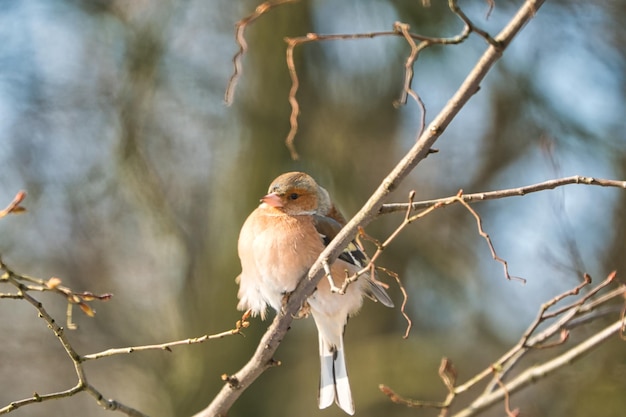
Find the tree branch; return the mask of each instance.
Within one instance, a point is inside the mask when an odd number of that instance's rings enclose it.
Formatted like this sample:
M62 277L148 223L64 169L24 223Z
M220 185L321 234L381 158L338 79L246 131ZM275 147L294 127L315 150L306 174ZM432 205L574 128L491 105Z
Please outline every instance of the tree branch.
M540 191L557 188L562 186L575 184L592 185L606 187L614 187L626 189L626 181L594 178L576 175L574 176L551 180L526 186L516 188L493 191L468 194L464 194L460 197L464 202L469 203L498 199L507 197L520 196ZM447 205L452 201L457 199L457 195L444 198L414 202L411 203L412 210L426 209L438 205ZM393 203L389 204L384 204L377 214L385 214L403 211L406 211L409 205L408 203Z
M510 394L539 379L547 376L557 369L570 363L603 342L613 334L622 332L626 323L624 317L624 306L621 307L619 321L553 359L538 365L533 364L509 382L503 381L509 373L527 353L533 350L546 349L562 345L569 340L569 332L580 323L581 317L585 322L608 315L604 314L589 315L613 300L626 296L626 286L621 285L601 296L597 295L616 281L616 272L613 271L600 283L572 302L558 309L548 312L553 306L567 298L579 295L582 289L591 284L591 277L585 273L584 281L575 287L554 297L542 305L537 316L515 345L499 359L461 385L454 386L456 372L442 373L440 370L440 376L450 392L442 402L406 399L387 386L381 385L380 390L394 402L408 407L437 408L441 410L440 416L446 415L457 396L467 392L488 377L493 376L485 388L470 405L463 408L453 417L469 417L504 399L507 414L511 413L508 402ZM535 334L541 324L553 319L555 320ZM603 311L616 316L618 309L611 308ZM447 363L446 369L452 368L449 360L444 358L442 365ZM546 343L550 339L558 335L558 340Z
M431 147L462 108L478 89L480 83L522 27L533 18L538 8L543 4L544 0L527 0L508 24L495 38L500 48L490 44L474 68L451 99L435 118L413 147L382 182L366 203L322 253L309 271L307 279L302 279L290 298L282 313L277 315L260 342L254 355L244 367L230 378L208 407L196 414L196 417L225 416L236 399L268 368L277 363L272 359L275 352L290 326L294 316L301 306L303 301L313 292L318 282L323 276L323 263L335 260L344 247L356 236L359 225L363 227L371 222L380 211L385 197L399 185L421 160L427 156Z
M596 347L610 337L618 333L624 324L622 319L620 319L605 328L564 353L551 360L540 365L531 367L515 378L498 389L487 395L480 396L478 399L461 411L453 415L453 417L469 417L498 402L503 399L505 395L509 395L540 379L544 378L556 370L573 362L592 349Z
M112 399L107 399L94 387L88 383L84 369L81 363L81 359L70 343L66 336L63 328L59 326L51 315L47 312L42 303L37 300L28 293L28 289L20 282L14 278L13 274L8 273L7 280L17 287L20 296L34 307L38 312L40 317L47 323L48 327L54 334L60 343L73 364L78 381L75 387L63 391L42 395L36 393L31 397L21 400L12 402L4 407L0 408L0 414L6 414L26 405L66 397L72 396L80 392L85 391L95 398L97 403L105 409L113 411L120 411L131 417L148 417L141 412Z
M100 300L106 300L110 299L110 294L98 295L88 292L76 292L69 288L60 285L61 280L57 278L52 278L45 280L18 274L9 268L0 258L0 271L4 271L0 277L0 283L9 284L16 288L16 292L8 293L0 293L0 299L11 299L24 300L33 306L57 339L72 362L78 381L74 387L61 391L45 394L34 393L31 397L20 400L13 401L4 407L0 407L0 414L6 414L26 405L73 396L81 392L88 392L100 406L110 411L119 411L131 417L147 417L143 413L113 399L106 399L97 388L88 383L87 376L83 365L85 361L122 354L127 354L139 351L156 350L162 350L171 351L171 347L183 345L202 343L208 340L217 339L236 334L241 334L241 331L249 326L248 315L244 314L240 320L236 322L234 329L211 335L154 345L138 346L106 350L102 352L81 356L74 348L67 337L66 332L48 312L42 303L28 293L32 291L45 291L58 293L67 298L69 307L77 303L85 314L92 316L95 312L86 303L95 299ZM73 330L71 319L68 314L68 328Z
M248 327L248 321L238 321L237 326L233 329L219 333L210 335L203 335L203 336L159 344L135 346L109 349L101 352L81 356L81 361L93 360L121 354L128 354L142 351L155 350L162 350L170 352L172 347L202 343L208 340L218 339L237 334L241 334L241 330L246 327Z

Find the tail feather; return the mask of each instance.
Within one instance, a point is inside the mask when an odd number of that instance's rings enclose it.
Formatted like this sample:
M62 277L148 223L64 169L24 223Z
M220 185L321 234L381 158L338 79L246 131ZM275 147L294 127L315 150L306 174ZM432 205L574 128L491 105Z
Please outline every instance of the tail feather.
M325 354L321 353L322 348L320 347L321 371L318 403L320 410L329 407L334 401L336 395L335 388L333 362L332 354Z
M320 409L324 409L332 405L333 401L343 410L348 414L353 415L355 411L348 378L343 347L337 347L329 345L320 334L319 341L320 345L321 372L318 403Z
M349 382L347 372L343 347L335 352L334 367L334 371L336 395L335 400L339 407L352 416L355 412L355 411Z

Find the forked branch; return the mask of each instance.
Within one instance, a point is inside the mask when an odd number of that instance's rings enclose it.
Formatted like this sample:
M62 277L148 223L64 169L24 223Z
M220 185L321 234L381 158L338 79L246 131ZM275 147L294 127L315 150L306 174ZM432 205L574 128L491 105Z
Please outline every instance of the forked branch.
M453 417L469 417L505 399L505 412L509 415L516 413L509 406L509 395L528 385L546 377L558 369L568 365L609 338L622 333L626 323L624 319L626 286L619 284L612 290L600 296L600 292L616 284L616 273L612 272L607 278L584 294L580 292L591 284L591 278L586 274L583 282L575 287L556 296L542 305L537 316L517 343L499 359L463 384L456 386L440 375L449 392L445 399L440 402L406 399L384 384L380 386L381 391L394 402L410 407L424 407L441 409L440 416L444 416L458 396L469 391L473 387L491 377L481 394L473 400L471 404L454 414ZM615 305L615 300L621 300L620 314L614 309L610 310L615 318L614 322L571 348L542 363L529 365L524 369L520 370L522 360L531 350L548 349L564 345L569 339L569 333L574 328L572 324L581 318L590 318L589 322L605 315L591 315L607 305ZM573 297L578 297L572 302L554 310L558 304ZM512 379L506 380L509 373L515 367L519 373ZM554 321L540 331L539 324L544 324ZM546 344L549 339L555 340Z
M489 45L473 69L447 104L424 131L415 144L398 163L371 196L367 202L339 233L320 255L308 273L308 279L302 279L284 307L284 313L277 315L260 342L256 352L244 367L233 375L232 380L239 382L235 386L227 382L208 407L198 413L195 417L210 417L226 415L231 406L242 393L273 363L273 355L284 337L294 317L307 297L312 294L318 282L324 277L323 264L324 260L332 262L356 235L359 227L364 227L374 219L383 205L383 201L429 153L432 146L465 104L474 94L487 73L501 56L503 51L524 25L533 18L544 0L526 0L516 14L500 33L494 38L499 47Z

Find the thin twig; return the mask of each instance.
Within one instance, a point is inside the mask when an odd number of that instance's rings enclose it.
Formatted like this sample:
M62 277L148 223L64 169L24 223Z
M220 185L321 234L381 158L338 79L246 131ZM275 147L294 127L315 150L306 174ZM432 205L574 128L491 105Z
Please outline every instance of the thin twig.
M5 264L0 255L0 270L6 271L0 278L0 282L9 280L9 277L13 279L12 283L19 282L21 291L53 292L62 295L68 303L68 311L67 322L68 328L73 329L77 327L72 323L71 306L76 304L87 315L91 317L95 316L95 311L88 303L95 300L102 301L109 301L113 295L109 293L97 294L88 291L78 292L73 290L66 286L62 286L59 278L53 277L47 280L43 280L25 275L15 273ZM7 298L19 298L17 297L4 297Z
M592 297L594 296L605 287L612 283L615 280L617 272L616 271L612 271L603 282L594 288L588 293L578 301L571 304L563 307L553 312L544 314L543 319L549 319L553 317L556 317L571 309L580 307L584 303ZM578 290L591 282L591 278L588 274L584 274L584 282L574 289L574 291ZM573 294L577 294L577 292L573 292Z
M398 394L392 389L384 384L379 384L379 390L385 395L393 402L397 404L403 405L410 408L446 408L450 405L445 402L427 401L421 401L410 399L403 397Z
M484 230L482 226L482 220L480 216L462 199L462 191L458 191L460 192L454 197L454 201L457 201L465 207L472 215L476 221L479 234L485 239L489 247L491 254L492 258L503 265L504 273L508 280L516 280L526 284L526 279L519 277L510 275L507 261L497 255L491 239L489 235Z
M14 213L21 213L27 210L21 205L26 196L26 191L19 191L13 199L5 209L0 210L0 218L4 217L9 214Z
M498 369L502 378L514 368L514 367L529 351L537 346L545 346L545 341L557 334L566 328L567 324L583 312L589 311L584 309L584 305L596 294L601 290L614 281L615 275L614 270L599 284L591 290L588 294L581 296L577 302L570 304L568 309L561 309L561 313L557 320L537 334L531 335L539 325L544 322L553 317L546 318L548 308L557 304L551 301L541 306L540 313L533 323L529 327L516 346L512 349L497 362ZM580 283L576 288L555 297L557 299L562 300L573 293L577 288L582 288ZM496 387L496 381L492 380L486 387L484 393L491 393ZM588 274L584 274L585 282L590 281ZM610 298L604 298L605 303ZM596 303L594 308L600 305ZM613 296L618 296L618 292Z
M526 370L509 382L504 387L486 395L482 395L468 406L459 412L453 415L453 417L469 417L477 414L488 407L500 401L505 397L505 393L512 394L524 387L546 377L555 371L571 363L602 343L612 336L618 333L624 322L620 319L562 354L540 365L532 366Z
M504 396L504 403L505 411L508 417L517 417L519 414L519 409L511 410L510 405L510 396L506 386L499 378L497 380L498 384L501 388Z
M104 351L92 354L84 355L80 358L84 361L98 359L111 356L151 350L162 350L170 352L172 347L202 343L208 340L220 339L230 335L242 334L241 331L244 327L248 327L246 324L245 326L236 328L219 333L210 335L205 335L198 337L159 344L107 349Z
M242 68L241 61L247 49L247 43L245 37L245 32L246 28L264 14L274 7L287 3L293 3L299 0L277 0L275 1L267 1L257 6L253 13L238 21L235 25L235 39L239 49L233 58L233 72L228 82L225 93L224 100L227 105L231 105L233 101L236 85L242 72Z
M162 350L171 351L171 347L182 345L194 344L237 334L243 335L242 330L249 326L249 314L245 313L236 323L234 329L211 335L155 345L138 346L106 350L101 352L82 356L78 354L66 336L65 331L47 311L42 303L28 293L32 291L48 291L60 293L70 300L72 299L79 304L96 299L103 300L109 299L111 295L96 295L90 292L76 292L67 287L62 287L58 278L44 280L15 273L0 259L0 270L5 271L0 277L0 282L9 284L16 288L17 293L0 293L0 298L25 300L37 310L39 317L44 320L57 339L72 362L78 381L74 387L64 390L47 394L40 394L36 393L32 396L24 399L13 401L0 409L0 414L5 414L27 405L72 396L81 392L88 392L102 408L112 411L119 411L129 416L136 417L147 417L143 413L113 399L106 399L97 388L88 383L86 374L82 364L86 361L122 354L127 354L139 351L156 350ZM69 301L68 308L73 304Z
M119 411L131 417L148 417L139 411L138 411L115 400L107 399L95 388L88 383L84 369L81 364L81 358L74 349L66 336L63 328L59 326L52 316L47 312L42 303L37 300L29 294L23 284L17 280L14 276L9 275L7 280L17 288L22 298L32 305L39 312L39 317L43 319L60 343L73 364L78 381L76 385L72 388L54 393L41 395L36 393L31 397L21 400L12 402L4 407L0 408L0 414L5 414L15 410L25 405L72 396L80 392L85 391L94 397L99 405L108 410Z
M474 25L472 21L468 18L458 5L456 0L449 0L449 6L450 10L454 13L463 21L466 26L466 31L470 33L474 32L482 37L491 45L497 48L499 48L501 45L485 31Z
M567 309L562 308L558 309L560 316L557 321L536 334L532 334L538 329L538 325L555 316L547 313L548 309L565 299L579 294L582 289L591 282L587 275L584 282L569 290L552 298L541 306L537 317L530 325L517 344L494 363L462 385L450 387L454 383L456 372L446 373L442 376L442 366L449 361L444 358L439 373L450 392L444 401L418 401L400 397L388 387L384 386L383 392L395 402L411 407L429 407L442 409L441 415L445 415L456 396L465 392L490 375L493 377L483 392L476 398L472 404L457 413L455 417L467 417L503 399L505 400L505 408L509 416L518 415L519 410L511 410L506 401L510 394L535 380L546 376L560 367L565 366L605 340L613 334L620 332L625 323L623 313L617 322L554 359L538 365L532 365L511 381L506 382L504 379L508 372L530 349L545 349L564 344L568 339L569 333L573 327L567 327L578 317L600 307L615 298L626 296L626 286L622 285L602 296L598 296L598 292L615 282L615 274L612 272L599 284L583 295L574 303L570 303ZM561 338L551 343L544 342L558 333ZM614 315L617 310L611 309Z
M499 256L498 256L490 236L485 232L482 226L482 220L478 214L462 199L462 189L455 196L430 207L416 214L411 216L415 191L409 192L409 201L405 206L405 215L404 219L388 237L383 243L365 233L363 229L359 227L359 237L374 243L378 249L363 268L352 275L346 277L341 287L335 287L333 282L332 291L341 294L345 294L348 286L357 280L360 276L379 267L374 264L382 253L399 234L411 223L425 216L438 208L457 203L462 204L472 215L476 221L479 235L484 238L488 245L492 258L503 265L505 277L509 280L516 280L524 283L527 281L523 278L510 275L507 261ZM328 260L325 260L324 265L325 270L329 271L329 265ZM405 335L405 339L408 335L409 326ZM406 316L403 308L402 313ZM396 274L395 278L399 282Z
M521 187L494 191L465 194L461 196L464 202L469 203L505 198L516 196L523 196L528 194L573 184L592 185L606 187L614 187L626 189L626 181L595 178L576 175L574 176L556 179ZM412 209L415 210L425 209L438 204L445 204L455 196L431 200L420 201L412 203ZM379 215L392 213L407 210L407 203L393 203L391 204L384 204L379 211Z
M403 300L401 304L400 311L407 324L403 338L407 339L413 324L411 319L405 311L408 300L408 294L401 281L398 274L392 271L377 265L376 269L382 271L395 279L398 286L403 296Z
M292 84L291 85L288 99L291 106L290 123L290 130L285 141L287 147L290 152L292 159L297 160L299 156L295 148L294 142L298 127L299 103L296 96L299 86L299 81L293 57L294 49L298 42L298 41L290 38L286 38L287 45L286 54L286 60L288 69Z
M299 156L295 148L294 140L298 130L298 117L300 112L299 103L296 96L299 86L299 80L293 56L295 47L306 43L326 41L369 39L385 36L403 36L411 46L411 53L405 64L405 82L401 98L394 103L394 105L406 104L406 94L411 95L419 105L421 112L421 125L418 138L423 131L425 124L425 107L419 95L410 87L413 76L413 71L412 67L420 50L432 45L454 45L463 42L472 32L468 25L459 35L450 38L430 37L409 32L409 26L399 22L395 22L393 31L384 31L364 33L340 34L330 34L326 35L314 33L309 33L304 36L296 37L285 37L284 39L287 44L286 53L286 62L292 84L288 97L291 108L290 121L290 129L285 140L286 145L291 155L292 159L297 160ZM419 45L415 45L415 40L420 41Z

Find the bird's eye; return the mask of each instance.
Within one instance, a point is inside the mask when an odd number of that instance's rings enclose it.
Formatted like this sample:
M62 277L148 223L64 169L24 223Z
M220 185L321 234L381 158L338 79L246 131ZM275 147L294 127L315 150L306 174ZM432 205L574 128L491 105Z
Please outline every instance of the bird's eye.
M293 193L289 195L289 199L294 200L295 200L300 196L296 193Z

